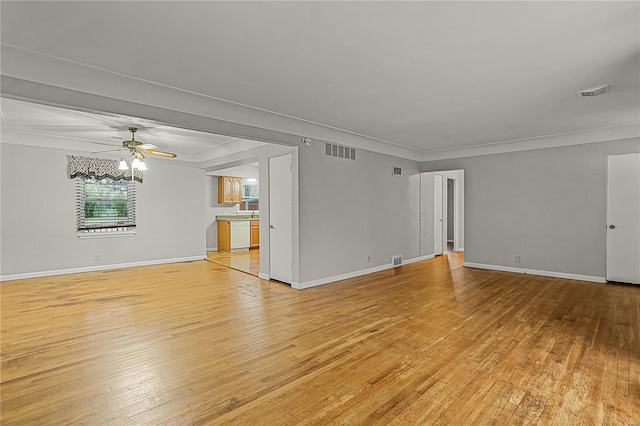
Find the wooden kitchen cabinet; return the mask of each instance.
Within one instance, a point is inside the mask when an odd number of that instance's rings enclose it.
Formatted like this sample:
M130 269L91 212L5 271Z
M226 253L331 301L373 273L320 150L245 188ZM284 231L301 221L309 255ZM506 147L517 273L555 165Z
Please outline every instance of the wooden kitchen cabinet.
M250 248L255 248L259 247L259 221L251 221L250 224Z
M230 222L226 221L217 221L218 241L218 251L223 252L230 252Z
M236 204L242 202L242 177L220 176L218 178L218 204Z

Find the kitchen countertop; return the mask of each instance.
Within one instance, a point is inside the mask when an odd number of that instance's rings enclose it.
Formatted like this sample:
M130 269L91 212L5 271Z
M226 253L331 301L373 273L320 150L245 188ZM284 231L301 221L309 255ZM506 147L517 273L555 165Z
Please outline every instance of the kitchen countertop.
M220 215L216 216L216 220L219 221L259 221L259 215L253 216L249 214L247 215L244 214L240 215Z

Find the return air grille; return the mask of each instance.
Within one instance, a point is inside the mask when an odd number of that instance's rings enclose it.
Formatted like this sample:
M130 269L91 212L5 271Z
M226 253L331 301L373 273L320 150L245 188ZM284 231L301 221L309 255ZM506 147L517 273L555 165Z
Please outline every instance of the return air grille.
M402 169L399 167L393 167L392 175L395 176L401 176L402 174Z
M348 147L340 145L330 143L326 142L325 145L325 155L330 156L354 160L356 159L356 152L355 148Z
M600 95L609 91L609 85L605 85L597 87L596 87L584 90L578 92L578 96L581 97L592 97Z
M402 265L402 261L403 261L402 255L392 256L392 265L395 266L393 267Z

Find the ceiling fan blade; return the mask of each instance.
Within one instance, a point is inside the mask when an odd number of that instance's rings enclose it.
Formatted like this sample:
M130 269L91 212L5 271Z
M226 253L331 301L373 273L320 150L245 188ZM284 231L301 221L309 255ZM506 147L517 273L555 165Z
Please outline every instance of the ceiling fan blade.
M152 150L158 148L156 145L147 143L145 143L141 145L140 144L139 148L145 150Z
M177 154L173 153L165 152L152 149L145 149L144 151L149 154L151 154L165 157L172 158L176 158L177 156Z
M115 148L116 147L121 146L120 144L116 145L115 145L111 143L106 143L94 141L88 141L88 142L99 145L110 146Z
M145 157L142 153L142 152L138 150L139 151L135 151L134 156L140 159L144 159Z
M107 153L112 152L116 152L123 151L123 148L118 148L120 149L115 149L103 151L91 152L91 154Z
M68 132L77 132L96 131L96 132L105 130L104 128L97 126L86 126L64 125L31 125L16 127L18 128L40 130L46 130Z

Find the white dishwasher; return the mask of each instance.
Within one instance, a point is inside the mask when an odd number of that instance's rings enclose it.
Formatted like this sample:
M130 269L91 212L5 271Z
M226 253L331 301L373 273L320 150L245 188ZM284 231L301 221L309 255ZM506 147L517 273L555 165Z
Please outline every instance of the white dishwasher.
M246 220L242 220L238 221L234 220L230 222L230 250L236 249L247 248L250 246L250 221Z

